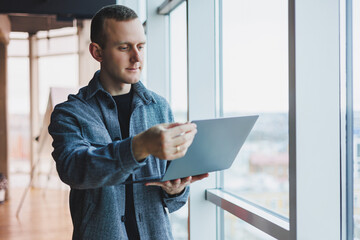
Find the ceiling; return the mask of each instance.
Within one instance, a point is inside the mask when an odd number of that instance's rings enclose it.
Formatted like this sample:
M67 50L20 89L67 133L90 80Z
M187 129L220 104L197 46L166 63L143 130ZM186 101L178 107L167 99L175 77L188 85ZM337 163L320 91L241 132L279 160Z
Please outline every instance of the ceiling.
M11 31L35 33L41 30L47 30L73 26L74 19L89 19L102 7L107 5L116 4L116 0L38 0L0 0L0 14L6 14L9 16L11 24Z
M8 14L11 24L11 31L14 32L22 32L35 33L39 31L46 31L48 30L61 28L68 27L72 27L74 24L72 20L68 21L62 21L57 19L56 15L47 15L25 14Z

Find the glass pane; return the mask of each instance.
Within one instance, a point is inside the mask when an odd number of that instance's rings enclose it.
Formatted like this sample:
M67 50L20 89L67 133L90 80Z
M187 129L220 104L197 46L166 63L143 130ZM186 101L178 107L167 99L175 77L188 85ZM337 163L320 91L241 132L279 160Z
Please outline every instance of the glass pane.
M10 39L28 39L29 35L27 32L10 32Z
M186 15L186 2L184 2L170 13L170 90L170 104L174 114L175 121L179 122L183 122L187 121L187 46ZM179 240L188 240L188 203L180 209L170 215L174 239Z
M176 121L183 122L187 121L187 41L186 8L186 2L184 2L172 12L171 11L170 18L170 85L170 102Z
M8 59L8 87L9 95L8 93L9 109L9 114L30 114L30 105L29 101L30 97L29 72L29 58L25 57L18 57L14 58L10 57ZM21 69L21 71L18 70Z
M354 239L360 239L360 67L359 69L360 63L360 0L353 0L353 59L353 91L354 125L354 132L353 136L354 146L353 150L354 158Z
M39 39L38 42L38 53L40 56L48 54L70 53L77 53L78 49L78 38L75 34L74 36L68 36L45 39Z
M223 113L225 117L258 114L259 118L253 129L231 168L224 173L224 186L226 190L265 207L282 215L288 216L288 131L288 12L287 1L281 0L223 0L223 23L222 27L223 37Z
M77 33L77 28L75 27L63 27L65 28L53 29L52 29L48 31L41 31L37 32L37 36L40 38L49 37L54 37L68 35L76 35Z
M11 187L23 187L29 183L30 161L30 101L29 58L25 57L9 57L7 66L8 74L8 112L9 148L8 146L9 154L9 166ZM9 46L12 45L12 41L19 41L17 40L10 40Z
M9 57L20 56L24 57L29 55L29 43L28 39L21 40L19 39L11 39L8 46L8 55Z
M243 221L237 217L225 211L224 212L225 239L228 240L237 240L241 239L252 240L272 240L276 238L274 238L260 230L247 223Z
M40 114L44 114L47 106L49 95L49 91L50 87L63 87L74 88L78 87L78 57L77 53L72 55L66 55L51 57L43 57L39 58L39 81L40 97L39 101L40 107L39 106Z

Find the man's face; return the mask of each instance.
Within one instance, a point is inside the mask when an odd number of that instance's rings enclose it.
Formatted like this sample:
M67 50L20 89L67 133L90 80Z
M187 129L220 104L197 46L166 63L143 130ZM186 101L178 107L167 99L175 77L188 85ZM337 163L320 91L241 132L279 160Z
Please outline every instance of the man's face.
M104 32L106 36L105 41L105 47L102 51L101 71L108 79L114 83L121 83L132 84L138 82L140 79L144 58L144 48L146 39L142 25L138 19L135 19L127 21L117 21L114 19L106 19L104 25Z

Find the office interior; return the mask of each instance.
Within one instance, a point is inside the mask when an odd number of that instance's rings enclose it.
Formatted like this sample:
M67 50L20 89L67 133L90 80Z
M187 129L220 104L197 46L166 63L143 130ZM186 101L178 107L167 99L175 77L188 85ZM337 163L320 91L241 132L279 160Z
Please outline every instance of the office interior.
M144 26L146 37L146 63L141 80L147 88L165 97L171 106L176 121L181 122L204 119L252 115L260 116L231 167L227 170L211 173L209 177L192 185L188 204L170 216L174 238L178 240L293 239L360 239L360 13L360 0L301 0L125 0L35 1L16 0L0 2L0 235L0 239L71 239L72 227L68 203L69 187L60 181L51 155L52 141L47 129L53 107L88 83L100 66L89 54L91 16L101 7L112 4L123 4L135 10Z

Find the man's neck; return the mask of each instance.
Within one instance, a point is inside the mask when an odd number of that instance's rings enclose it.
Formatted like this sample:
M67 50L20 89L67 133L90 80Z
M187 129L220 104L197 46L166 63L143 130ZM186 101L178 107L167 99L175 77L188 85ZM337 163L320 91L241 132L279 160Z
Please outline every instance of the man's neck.
M108 92L113 96L122 95L129 93L131 89L131 84L128 84L119 82L111 81L111 79L101 74L103 72L100 72L100 81L104 89Z

